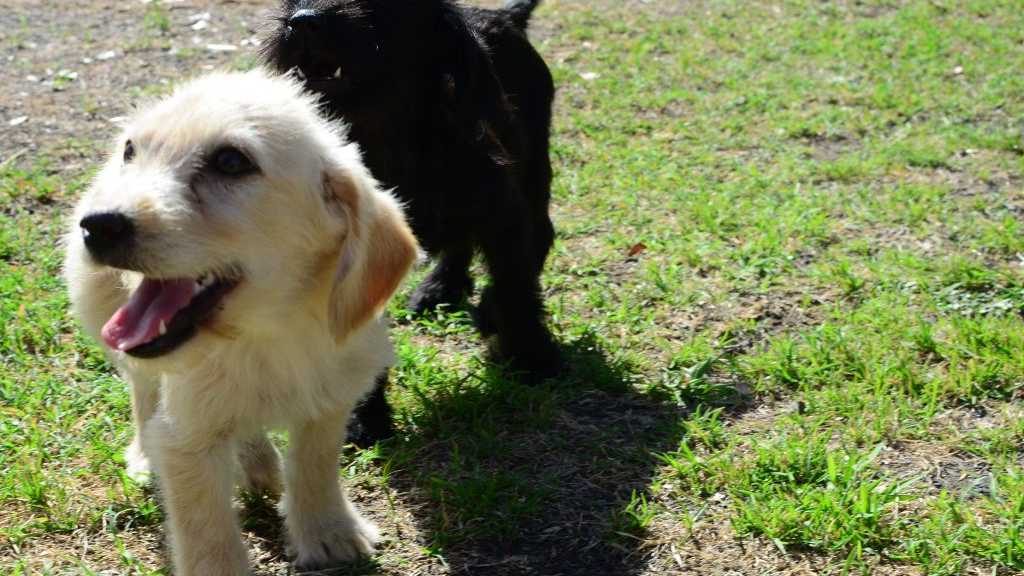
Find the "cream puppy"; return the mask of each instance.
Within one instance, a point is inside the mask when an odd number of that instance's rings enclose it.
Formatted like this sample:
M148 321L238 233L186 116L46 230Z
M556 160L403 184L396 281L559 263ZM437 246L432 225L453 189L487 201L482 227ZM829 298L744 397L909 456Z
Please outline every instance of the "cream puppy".
M279 456L264 434L269 427L284 427L290 432L290 448L283 466L283 514L298 569L322 568L371 552L377 531L356 512L338 483L338 453L351 409L394 358L381 310L417 256L416 244L393 197L379 190L341 127L319 117L315 101L294 80L259 71L213 74L183 85L169 97L137 113L116 141L115 150L75 209L68 238L65 271L74 313L88 333L103 343L132 390L137 435L126 455L130 472L138 477L153 468L165 505L173 566L179 576L247 574L247 555L231 505L237 470L249 488L275 490L282 484Z

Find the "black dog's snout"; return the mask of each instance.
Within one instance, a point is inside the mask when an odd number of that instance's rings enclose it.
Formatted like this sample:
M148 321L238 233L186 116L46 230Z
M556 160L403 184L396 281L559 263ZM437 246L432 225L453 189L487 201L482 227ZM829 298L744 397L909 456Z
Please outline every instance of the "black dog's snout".
M310 9L302 9L297 11L289 18L287 22L290 32L304 34L315 33L319 31L322 15L315 11Z
M88 215L82 218L79 224L83 232L83 239L86 247L94 257L104 261L116 253L120 253L126 250L134 237L135 228L130 218L119 212L102 212Z

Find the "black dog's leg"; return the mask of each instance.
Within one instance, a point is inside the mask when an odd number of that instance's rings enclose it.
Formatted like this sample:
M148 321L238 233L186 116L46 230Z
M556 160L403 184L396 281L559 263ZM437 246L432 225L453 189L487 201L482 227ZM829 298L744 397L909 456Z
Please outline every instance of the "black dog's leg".
M394 433L394 428L392 420L392 409L385 396L385 389L388 383L388 371L386 370L377 377L375 387L357 406L351 417L348 427L347 442L362 448L370 447L377 442L391 437Z
M510 361L513 369L525 371L531 379L537 380L557 375L563 366L558 345L544 324L544 311L539 278L544 260L553 240L553 228L547 215L532 219L522 211L508 210L499 217L502 225L492 227L480 240L492 281L482 295L478 319L478 327L484 336L497 333L500 358Z
M472 280L469 275L468 268L472 259L472 249L468 246L455 249L449 249L442 252L439 262L414 291L408 302L408 309L417 315L434 309L443 304L451 306L457 305L471 293L473 286Z

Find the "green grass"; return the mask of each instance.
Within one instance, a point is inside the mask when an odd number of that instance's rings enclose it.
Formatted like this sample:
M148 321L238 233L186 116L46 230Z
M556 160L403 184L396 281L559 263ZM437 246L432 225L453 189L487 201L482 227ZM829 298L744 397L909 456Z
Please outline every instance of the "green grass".
M171 20L167 10L164 6L157 2L150 2L146 8L143 17L142 23L145 29L154 34L160 35L169 32L171 28Z
M400 361L391 380L399 437L346 459L344 473L394 539L367 570L401 575L424 563L458 570L520 556L542 573L550 549L579 557L578 569L668 573L679 568L670 551L704 550L707 568L747 569L727 545L739 541L782 563L813 557L824 573L1014 574L1024 571L1024 411L1024 277L1021 273L1024 153L1019 121L1024 113L1024 13L1015 2L703 2L605 5L549 0L538 14L538 46L551 64L559 89L552 148L555 173L553 213L559 233L544 280L551 321L573 366L563 380L529 388L490 364L465 311L412 320L401 311L405 292L393 304ZM39 542L66 542L49 556L54 566L143 572L162 568L138 538L157 529L161 516L154 497L124 478L119 454L130 438L127 394L94 345L76 333L59 278L61 218L81 183L43 160L2 165L0 239L0 468L0 559L14 574L38 567ZM72 533L119 544L114 553L81 560ZM161 9L149 8L143 25L155 34L166 32ZM719 546L707 546L707 528L721 526Z

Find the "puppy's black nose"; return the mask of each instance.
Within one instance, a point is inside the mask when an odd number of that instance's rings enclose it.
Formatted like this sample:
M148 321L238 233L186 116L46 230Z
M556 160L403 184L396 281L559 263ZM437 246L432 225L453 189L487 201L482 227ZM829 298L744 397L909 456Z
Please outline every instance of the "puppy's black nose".
M319 31L322 17L322 15L314 10L308 9L300 9L289 18L287 23L290 31L301 34L315 33Z
M134 238L135 226L128 217L119 212L102 212L90 214L81 219L79 224L82 230L85 245L92 255L102 261L107 260L116 253L123 253Z

